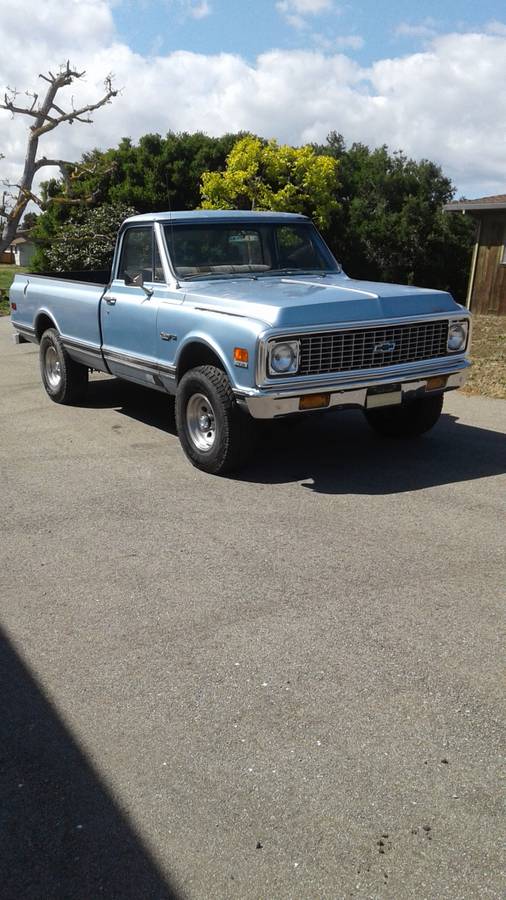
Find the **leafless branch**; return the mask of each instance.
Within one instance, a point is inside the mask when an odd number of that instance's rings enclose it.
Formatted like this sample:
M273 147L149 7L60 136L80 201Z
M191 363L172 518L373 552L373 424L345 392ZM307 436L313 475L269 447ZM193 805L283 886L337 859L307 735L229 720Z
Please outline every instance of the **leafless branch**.
M104 93L98 100L76 108L72 97L71 108L67 111L56 100L58 92L84 76L86 72L72 68L68 59L58 72L41 73L39 77L48 84L45 95L40 99L37 93L26 91L25 95L33 100L29 106L19 105L18 100L19 92L14 88L7 87L0 108L10 112L12 116L21 115L34 120L30 126L24 167L21 179L17 186L17 196L4 194L0 209L0 216L7 220L0 234L0 252L11 243L26 205L31 201L43 208L50 202L69 203L73 205L88 205L96 201L97 195L85 198L77 198L70 195L73 181L82 176L86 171L79 172L79 167L69 161L44 157L37 159L39 138L64 123L72 124L76 122L84 124L92 123L92 113L109 103L119 92L113 85L112 75L108 75L104 83ZM51 166L59 168L65 185L65 194L56 198L51 198L46 203L32 192L33 178L42 168Z
M77 109L73 107L67 112L56 110L61 113L56 117L50 116L48 111L45 114L45 123L35 127L38 137L52 130L64 122L71 124L75 121L87 124L91 124L93 119L87 115L108 104L118 94L118 90L113 88L112 84L112 80L109 75L104 82L105 93L97 102L85 105ZM51 108L57 109L52 102Z
M38 118L40 113L32 108L28 108L16 106L12 100L11 100L6 92L4 95L4 101L0 105L0 109L5 109L13 114L18 114L31 116L34 118Z

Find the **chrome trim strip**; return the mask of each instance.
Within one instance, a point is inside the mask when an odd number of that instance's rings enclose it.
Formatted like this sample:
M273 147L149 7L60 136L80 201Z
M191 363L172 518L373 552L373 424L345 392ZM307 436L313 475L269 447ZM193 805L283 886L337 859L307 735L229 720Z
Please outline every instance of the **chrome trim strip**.
M322 376L298 376L286 382L279 379L270 379L266 376L268 356L268 345L274 339L280 337L296 340L301 336L313 334L317 335L333 332L361 329L387 327L417 324L426 322L446 320L450 324L462 321L470 322L470 313L466 311L463 313L434 313L411 317L400 317L383 320L376 319L372 320L341 323L337 322L320 327L310 326L304 326L280 329L270 329L263 332L257 337L256 370L256 385L267 388L275 384L283 386L289 384L312 383L311 379L318 379ZM353 371L344 373L335 373L331 377L338 381L345 377L355 376ZM468 339L465 353L469 351L471 331L471 327L469 323ZM378 371L370 369L366 372L365 377ZM408 365L417 366L422 362L415 362ZM386 371L388 367L384 367L381 371ZM396 368L392 367L391 371L395 372ZM453 354L451 358L456 359ZM425 362L434 362L430 360Z
M158 245L161 252L164 268L170 277L167 282L175 290L180 290L185 291L185 287L181 285L175 271L167 243L165 233L164 225L173 223L172 218L165 220L155 220L154 224L156 231ZM185 293L180 301L183 302Z
M458 359L454 356L448 358L425 361L427 365L412 363L407 366L385 368L381 370L353 373L345 373L337 380L329 376L325 380L311 381L306 378L300 378L297 382L293 379L283 384L270 385L251 389L234 389L234 394L240 398L284 398L314 393L353 390L357 388L379 386L408 380L413 381L439 375L450 375L464 372L472 365L467 357L462 356Z
M143 371L147 374L152 374L156 375L163 374L168 377L175 378L176 370L176 365L167 365L155 362L151 363L138 357L104 348L102 352L105 359L109 361L114 362Z
M195 306L195 311L203 311L217 314L222 315L226 315L234 317L245 318L250 318L250 316L216 308L212 308L200 306Z
M73 338L69 338L61 334L61 339L64 346L69 349L80 350L86 351L88 353L102 358L100 346L89 342Z
M11 323L14 328L18 331L23 334L30 335L35 335L35 327L17 323L11 319Z
M155 220L153 223L154 239L155 239L162 264L166 285L173 290L179 290L180 286L177 279L172 271L168 251L164 239L163 226L160 222ZM175 300L171 302L183 302L184 296L178 301Z
M297 414L303 414L311 410L301 411L299 405L300 396L314 391L305 392L303 388L296 394L262 395L239 395L235 391L239 403L247 408L248 412L255 418L264 419L270 419L282 416ZM316 392L330 393L329 406L323 409L354 407L366 408L368 388L389 384L387 380L383 382L373 382L367 385L357 386L337 391L330 388L326 391L322 390ZM415 397L426 393L427 376L426 377L401 382L401 399ZM467 373L464 369L458 372L450 373L443 392L461 387L465 382ZM438 391L429 394L442 392Z
M105 360L115 362L155 375L163 374L168 377L175 378L176 370L176 365L165 365L161 363L150 363L140 357L134 356L124 353L106 348L100 348L95 345L88 342L66 337L62 335L62 344L70 349L84 351Z

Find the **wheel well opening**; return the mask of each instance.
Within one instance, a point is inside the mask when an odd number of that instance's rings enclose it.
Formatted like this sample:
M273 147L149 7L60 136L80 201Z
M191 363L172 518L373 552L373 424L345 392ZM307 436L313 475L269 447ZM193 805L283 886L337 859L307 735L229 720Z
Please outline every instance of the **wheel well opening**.
M212 365L222 369L224 368L223 364L219 357L211 348L204 344L199 342L194 342L185 347L178 362L176 377L178 383L186 372L195 367L206 365Z
M40 342L42 336L47 329L55 327L55 324L51 318L46 314L41 314L36 321L35 327L35 331L38 342Z

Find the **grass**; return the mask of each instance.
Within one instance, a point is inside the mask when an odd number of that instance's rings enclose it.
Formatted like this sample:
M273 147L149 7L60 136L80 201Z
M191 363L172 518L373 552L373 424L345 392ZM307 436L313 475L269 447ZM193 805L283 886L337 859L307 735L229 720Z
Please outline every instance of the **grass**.
M471 349L471 357L473 363L464 392L470 394L480 394L495 398L506 399L506 316L476 315L473 318L473 333Z
M19 267L14 265L0 264L0 315L9 315L10 311L8 297L8 290L14 278L14 274L26 272L27 268Z
M465 390L468 394L481 394L495 398L506 399L506 316L475 315L473 319L472 359L473 363ZM9 315L8 289L16 273L24 273L27 269L10 265L0 265L0 315Z

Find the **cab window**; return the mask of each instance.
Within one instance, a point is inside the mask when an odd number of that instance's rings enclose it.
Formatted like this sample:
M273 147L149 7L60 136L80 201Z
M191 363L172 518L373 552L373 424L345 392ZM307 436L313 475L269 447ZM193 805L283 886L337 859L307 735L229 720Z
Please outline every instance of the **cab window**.
M129 228L123 238L118 278L129 281L141 274L144 282L153 282L153 227L141 227L139 228Z

